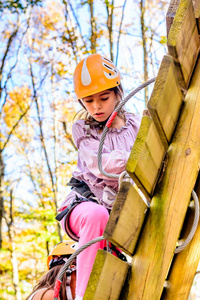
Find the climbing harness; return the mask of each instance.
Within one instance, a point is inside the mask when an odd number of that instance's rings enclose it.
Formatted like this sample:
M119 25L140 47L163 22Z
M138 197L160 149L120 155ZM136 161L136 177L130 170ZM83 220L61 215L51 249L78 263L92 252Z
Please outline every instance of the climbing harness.
M95 196L91 191L88 185L83 181L81 181L73 177L72 177L68 183L67 182L67 186L71 186L73 190L77 192L79 194L86 198L91 198L95 199Z
M76 271L76 266L72 267L68 267L66 270L67 279L66 286L66 291L67 299L69 300L73 300L72 291L70 286L71 280L72 279L71 276L74 271ZM69 259L64 258L63 260L64 260L66 264L68 260Z
M70 214L75 207L79 204L83 202L86 202L91 201L97 203L99 203L98 202L95 196L91 191L88 185L83 181L81 181L72 177L68 183L67 184L67 185L72 187L72 189L83 197L78 197L76 194L74 200L62 211L56 216L56 220L61 221L64 217L64 224L65 230L68 236L73 240L78 242L79 238L78 237L71 229L69 225L69 220Z

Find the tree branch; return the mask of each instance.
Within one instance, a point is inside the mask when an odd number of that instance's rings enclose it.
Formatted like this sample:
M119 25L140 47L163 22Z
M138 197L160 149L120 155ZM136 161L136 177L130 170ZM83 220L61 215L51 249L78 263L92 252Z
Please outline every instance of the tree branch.
M124 17L124 12L127 0L125 0L123 6L122 10L122 14L119 28L119 32L117 41L117 45L116 60L116 65L117 67L118 59L119 47L119 43L121 34L121 30Z
M7 139L3 145L2 149L1 147L0 149L0 153L2 153L10 139L10 138L12 135L16 127L17 127L21 120L26 114L30 108L32 103L27 107L27 109L25 111L20 117L13 127L8 135Z
M107 11L107 17L108 15L107 21L107 25L109 36L110 55L110 59L113 61L114 60L113 51L113 27L112 29L113 25L113 16L114 4L114 0L112 0L112 4L110 4L108 0L105 0L106 7Z
M81 27L79 22L78 21L77 17L75 13L72 5L70 1L71 0L68 0L69 5L75 20L77 25L78 25L79 30L81 38L83 42L84 46L85 47L87 52L88 52L87 46L84 40L82 33ZM67 3L65 2L67 1L63 0L63 3Z
M76 151L77 149L72 138L72 137L67 130L66 122L62 122L64 131L68 140L69 140L71 144L74 148Z
M147 59L148 55L147 51L146 38L145 18L145 0L141 0L140 3L140 8L141 12L140 19L140 23L142 35L143 54L143 61L144 67L143 65L144 71L144 81L147 81L148 79ZM148 87L146 87L145 90L145 105L147 105L148 99Z

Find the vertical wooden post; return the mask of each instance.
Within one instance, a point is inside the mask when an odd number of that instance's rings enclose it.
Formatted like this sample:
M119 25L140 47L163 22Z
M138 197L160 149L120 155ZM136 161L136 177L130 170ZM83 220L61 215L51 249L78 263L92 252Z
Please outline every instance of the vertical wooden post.
M187 300L189 296L192 285L195 275L200 259L200 221L199 224L192 240L183 251L175 255L172 264L172 266L167 279L167 286L164 291L162 298L162 300L169 300L173 299L180 300ZM187 217L182 230L182 238L187 237L191 229L194 217L194 206L188 210ZM199 199L200 199L200 177L199 175L195 190Z
M124 299L139 300L160 299L163 290L163 286L171 263L176 245L183 223L188 206L192 190L194 187L198 172L198 168L200 157L200 96L199 98L200 90L200 61L199 61L186 97L182 113L179 120L174 137L168 151L168 163L161 182L157 186L153 197L151 203L150 211L139 240L137 248L132 261L132 278L129 283L129 288L128 293Z

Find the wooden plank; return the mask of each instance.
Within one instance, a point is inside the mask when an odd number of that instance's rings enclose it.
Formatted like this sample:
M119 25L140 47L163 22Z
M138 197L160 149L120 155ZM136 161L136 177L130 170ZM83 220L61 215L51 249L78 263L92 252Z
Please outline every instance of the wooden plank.
M189 89L185 99L185 103L173 139L168 151L168 162L164 173L162 179L157 187L151 202L150 210L138 241L137 248L133 257L131 272L132 280L129 281L129 286L128 293L124 295L124 299L138 299L147 300L151 299L158 300L161 296L164 282L168 272L173 256L174 251L183 223L188 206L192 190L194 186L197 177L200 157L200 96L200 62L199 60Z
M198 56L199 48L199 38L198 33L195 16L194 17L194 12L192 0L181 0L169 32L167 45L169 53L180 65L180 67L186 87L188 87L191 76Z
M123 261L111 254L103 250L98 250L93 267L86 290L83 300L88 300L108 300L106 299L118 300L123 285L129 268L129 264Z
M180 2L180 0L171 0L171 2L170 2L166 16L166 21L167 37L168 37L169 32L175 16L176 12L178 8L178 6Z
M194 11L195 13L195 17L198 18L200 17L200 4L199 0L193 0Z
M171 140L172 135L177 122L177 121L182 103L183 96L182 95L176 74L175 66L174 65L173 58L169 56L164 56L155 82L153 91L150 99L148 104L148 108L159 133L164 144L168 149L168 145Z
M200 1L198 0L193 0L194 11L196 20L197 20L197 24L199 35L200 33Z
M132 184L124 181L122 183L114 204L106 227L103 236L113 244L121 249L129 255L132 255L135 248L136 243L142 227L147 209L147 206L142 199L138 192Z
M180 0L171 0L171 2L170 2L166 16L166 25L167 37L168 37L170 29L172 24L177 10L180 2ZM198 27L198 32L200 28L200 26L199 28L200 22L200 4L199 0L193 0L193 4L195 17L196 18Z
M172 267L169 274L167 281L168 284L163 293L162 300L169 300L173 299L180 300L187 300L189 296L192 285L195 275L200 259L200 222L192 240L185 249L181 252L175 255L173 260ZM184 224L183 233L181 236L182 240L187 237L191 229L193 223L194 217L194 206L188 210L186 220ZM195 190L199 199L200 199L200 175Z
M127 171L134 181L142 191L148 198L153 193L161 168L162 164L165 154L165 149L154 123L152 119L145 115L142 119L141 125L126 166Z

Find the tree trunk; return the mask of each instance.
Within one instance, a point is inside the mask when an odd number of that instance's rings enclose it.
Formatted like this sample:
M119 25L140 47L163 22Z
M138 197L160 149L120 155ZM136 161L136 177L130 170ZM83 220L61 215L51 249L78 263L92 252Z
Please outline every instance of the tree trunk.
M107 21L107 25L109 36L110 55L110 59L113 61L114 60L113 49L113 16L114 4L114 0L112 0L112 2L110 5L108 0L106 0L105 3L106 3L107 15L108 16Z
M145 0L141 0L140 5L141 14L140 17L140 21L142 37L143 55L143 59L144 77L144 81L147 81L148 79L148 68L147 64L148 64L147 60L148 56L147 50L146 37L145 18ZM147 106L148 100L148 87L146 87L145 90L145 107Z
M12 189L10 192L10 218L9 222L5 217L8 228L8 233L9 239L11 246L10 252L11 254L11 261L13 274L12 275L13 279L13 283L15 298L17 300L22 300L21 293L19 286L19 278L18 267L17 258L15 250L14 233L14 229L13 210L13 200Z
M2 248L2 221L4 213L4 205L3 190L4 174L4 168L5 168L2 155L2 152L0 152L0 248Z
M93 0L89 0L88 2L90 7L90 14L91 18L90 16L91 24L91 49L92 53L96 53L96 24L94 14L94 4Z
M44 135L43 130L43 124L42 119L40 113L40 109L37 95L37 91L35 85L34 77L33 73L31 57L30 59L29 57L30 71L32 83L32 84L34 95L33 95L36 106L37 115L38 119L40 134L40 139L42 148L44 152L46 164L47 164L48 172L50 177L52 188L54 195L53 202L54 200L55 210L55 216L57 213L58 206L57 203L57 195L56 186L54 180L53 173L51 169L49 157L45 143ZM59 222L57 222L58 234L60 241L62 241L61 226Z

